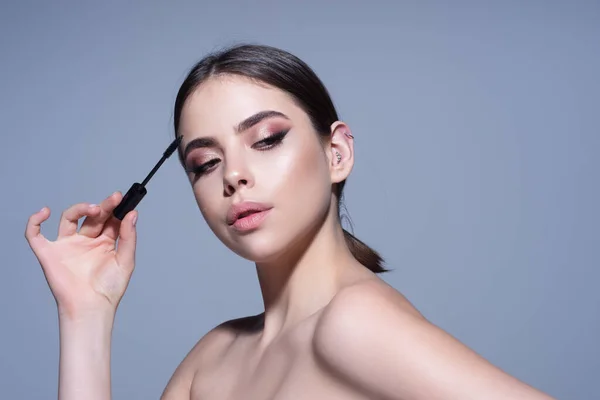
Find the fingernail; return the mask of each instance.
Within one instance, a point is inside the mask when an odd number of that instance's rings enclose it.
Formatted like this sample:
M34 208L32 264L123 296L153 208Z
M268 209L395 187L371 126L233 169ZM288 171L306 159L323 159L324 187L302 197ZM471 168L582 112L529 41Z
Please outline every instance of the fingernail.
M98 205L96 204L91 204L90 203L89 208L94 208Z
M44 211L46 207L44 206L45 207L41 207L43 208L39 210L38 213L41 212L43 212Z
M137 215L134 215L133 219L132 220L132 225L135 226L137 221Z

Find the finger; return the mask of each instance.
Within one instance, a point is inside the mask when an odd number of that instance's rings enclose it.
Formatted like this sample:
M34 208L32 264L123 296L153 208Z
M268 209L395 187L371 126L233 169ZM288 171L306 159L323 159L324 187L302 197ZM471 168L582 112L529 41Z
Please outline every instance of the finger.
M35 213L30 216L26 225L25 233L25 237L29 245L36 255L38 257L38 252L43 245L48 242L41 232L41 224L49 218L50 214L50 208L45 207L36 213Z
M116 254L117 262L126 270L131 273L133 271L135 264L135 258L137 235L135 224L138 215L137 211L133 210L126 215L120 225L119 240Z
M93 238L98 237L102 232L105 227L106 222L111 218L113 209L120 203L122 197L121 193L117 191L106 198L99 204L100 212L96 216L86 218L79 229L79 234Z
M104 230L102 231L102 235L104 235L110 238L111 239L116 241L119 236L120 226L122 225L122 221L113 216L111 216L104 226Z
M58 233L58 238L61 238L73 235L77 232L78 224L79 219L85 216L96 216L100 211L99 206L87 203L79 203L70 207L63 212L60 219Z
M113 208L107 221L104 226L101 234L115 241L116 241L119 236L119 232L122 221L118 219L112 215ZM122 196L120 192L116 192L119 194L119 201L117 202L117 206L122 200Z

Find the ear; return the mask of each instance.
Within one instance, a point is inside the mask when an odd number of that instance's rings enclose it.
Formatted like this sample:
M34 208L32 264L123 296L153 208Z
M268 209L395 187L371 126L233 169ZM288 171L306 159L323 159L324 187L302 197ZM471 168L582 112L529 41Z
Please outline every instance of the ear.
M336 121L331 126L331 134L329 143L328 154L330 168L330 172L332 183L338 183L345 180L349 176L354 164L354 145L353 136L348 125L340 121Z

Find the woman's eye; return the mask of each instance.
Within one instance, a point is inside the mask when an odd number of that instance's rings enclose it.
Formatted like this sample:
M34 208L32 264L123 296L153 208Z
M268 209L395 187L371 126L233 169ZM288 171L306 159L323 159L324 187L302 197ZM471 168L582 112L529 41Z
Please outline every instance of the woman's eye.
M253 144L252 148L260 150L267 150L273 148L277 146L282 143L283 138L287 135L288 131L281 131L259 141ZM193 174L198 177L210 172L216 164L221 161L219 158L216 158L204 163L197 166L192 166L188 168L188 172Z
M255 143L252 147L259 150L266 150L274 147L280 144L288 132L289 131L281 131L270 136Z
M190 168L190 172L197 176L200 176L208 172L214 166L221 160L217 158L216 158L209 161L198 166L192 167Z

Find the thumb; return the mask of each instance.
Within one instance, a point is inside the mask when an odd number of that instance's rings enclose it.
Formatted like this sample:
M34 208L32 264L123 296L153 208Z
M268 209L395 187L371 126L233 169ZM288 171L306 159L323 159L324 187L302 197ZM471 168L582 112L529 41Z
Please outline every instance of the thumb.
M137 222L138 213L134 210L127 214L120 225L119 230L119 241L116 256L117 262L124 268L129 271L132 271L135 265L135 258L137 235L135 223Z

